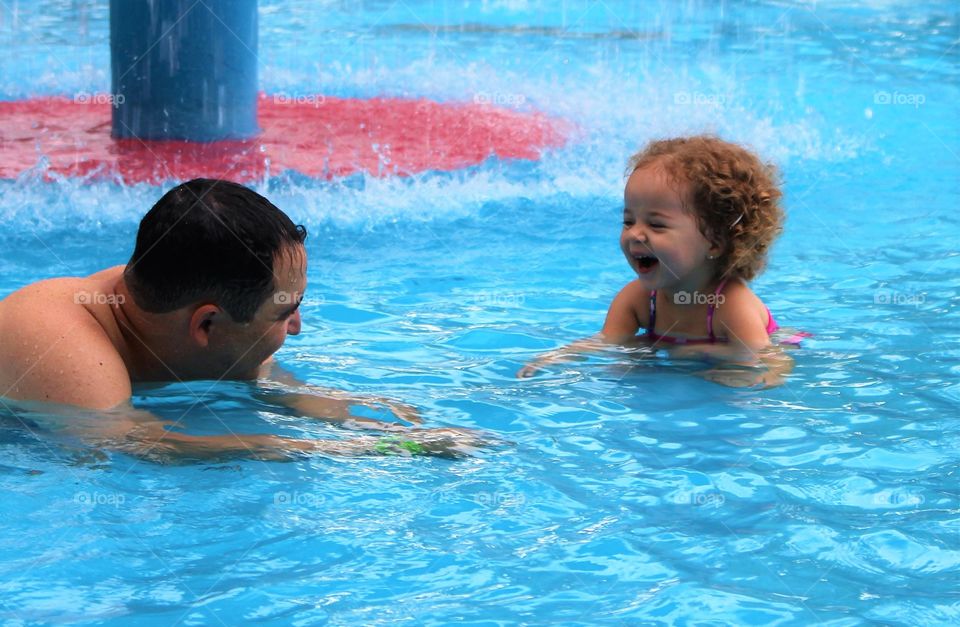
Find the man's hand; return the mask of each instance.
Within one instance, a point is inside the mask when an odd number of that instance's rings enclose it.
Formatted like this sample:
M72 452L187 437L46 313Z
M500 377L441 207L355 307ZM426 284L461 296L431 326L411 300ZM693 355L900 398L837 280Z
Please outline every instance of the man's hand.
M408 404L383 397L372 395L360 395L338 390L309 385L301 381L271 358L261 366L260 381L268 386L270 393L268 399L282 404L305 416L339 424L347 428L390 431L403 430L409 425L417 425L423 424L423 419L416 408ZM365 407L379 411L386 410L408 424L404 425L357 415L350 410L354 407Z
M290 461L307 455L318 454L333 456L428 456L448 458L459 458L468 456L480 448L494 445L496 441L482 438L478 433L469 430L449 428L407 430L402 435L376 436L355 436L345 440L323 439L301 439L265 434L235 434L212 436L195 436L168 430L172 423L154 419L146 420L142 420L121 439L111 438L109 446L124 452L156 461L195 459L249 458L270 461Z
M319 390L315 392L272 392L266 400L277 402L296 411L300 415L337 424L350 429L363 429L387 431L402 431L408 429L410 425L419 425L424 423L417 409L409 405L373 396L354 396L343 392ZM355 414L354 409L358 407L365 407L379 411L387 411L408 424L386 421Z

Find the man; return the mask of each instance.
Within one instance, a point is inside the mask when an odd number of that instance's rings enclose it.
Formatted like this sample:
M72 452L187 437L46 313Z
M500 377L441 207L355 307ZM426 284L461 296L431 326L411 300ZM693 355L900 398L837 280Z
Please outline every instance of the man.
M356 428L402 431L414 439L357 437L347 441L301 440L268 435L195 436L169 430L170 424L129 405L133 385L142 382L206 379L256 380L276 369L270 358L288 336L301 332L299 305L306 288L305 230L262 196L236 183L198 178L171 189L142 219L130 263L81 278L56 278L26 286L0 301L0 396L25 407L35 401L97 410L103 419L85 421L83 436L109 446L147 455L166 454L205 457L232 454L281 459L291 452L416 452L450 454L466 434L455 430L410 430L397 423L387 423L352 415L349 407L385 405L404 421L420 423L415 409L371 397L355 397L342 393L289 393L269 396L306 414Z

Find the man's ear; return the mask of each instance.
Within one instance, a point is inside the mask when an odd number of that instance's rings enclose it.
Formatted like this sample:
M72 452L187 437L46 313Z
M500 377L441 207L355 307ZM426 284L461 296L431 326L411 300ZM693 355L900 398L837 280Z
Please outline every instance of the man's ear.
M209 345L211 332L216 324L225 321L226 312L216 305L210 304L205 304L196 308L192 314L189 321L189 337L199 347L205 348Z

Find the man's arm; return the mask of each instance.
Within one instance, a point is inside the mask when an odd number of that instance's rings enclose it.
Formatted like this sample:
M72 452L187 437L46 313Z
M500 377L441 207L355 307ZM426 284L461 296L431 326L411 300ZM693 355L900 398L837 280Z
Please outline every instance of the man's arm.
M130 378L125 364L98 322L83 309L80 314L54 309L36 311L23 307L7 309L3 324L4 345L0 395L14 399L66 404L92 409L106 409L127 401L131 393Z
M280 403L305 416L331 422L349 428L389 431L403 431L407 429L406 425L378 420L353 413L355 407L365 407L376 410L387 410L402 421L412 425L422 424L423 420L416 408L401 402L373 395L358 395L343 391L309 385L300 380L270 357L261 367L258 379L265 386L262 393L268 400Z
M137 456L159 461L190 459L208 460L230 458L242 458L275 461L288 461L310 454L323 454L337 456L348 456L389 454L393 449L385 449L381 438L369 436L352 437L347 440L317 439L300 439L268 434L193 435L171 430L175 425L148 412L127 406L110 411L112 427L95 435L103 446ZM454 457L462 454L451 437L447 442L431 450L417 449L421 453Z
M42 415L59 408L64 417L61 428L92 444L146 458L164 460L183 458L203 459L246 458L289 460L305 454L354 455L410 454L415 451L421 454L454 457L464 455L482 444L475 435L453 429L415 430L406 432L402 441L369 436L354 437L349 440L297 439L268 434L232 434L212 436L197 436L170 430L171 424L150 413L130 407L131 385L126 365L95 319L86 315L67 321L57 320L53 312L39 312L31 322L6 317L4 326L12 322L19 325L20 333L5 335L3 373L0 395L14 400L43 403ZM382 426L391 424L365 419Z
M402 436L351 435L350 439L300 439L268 434L193 435L174 430L177 425L150 412L132 407L129 403L107 410L87 410L73 406L29 401L6 401L16 408L19 415L55 433L67 434L97 448L116 451L155 462L164 463L192 460L256 459L271 461L289 461L313 454L333 456L394 455L404 456L421 455L455 458L469 455L478 448L491 445L490 441L481 439L473 432L456 429L422 429L410 430Z
M149 413L129 406L131 386L126 366L93 317L56 328L56 332L43 334L24 329L24 333L7 344L8 363L12 376L2 395L19 401L41 401L45 412L63 413L63 429L89 443L142 457L167 461L176 458L210 459L232 457L284 460L306 453L327 453L337 455L352 455L376 452L373 441L300 440L273 435L235 434L212 436L196 436L169 430L171 424ZM38 329L48 331L50 326L42 325Z

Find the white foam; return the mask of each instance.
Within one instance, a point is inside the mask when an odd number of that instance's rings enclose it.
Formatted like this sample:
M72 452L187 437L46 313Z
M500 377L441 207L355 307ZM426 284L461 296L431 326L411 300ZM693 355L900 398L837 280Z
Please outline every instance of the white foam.
M696 75L660 66L624 73L619 65L602 60L565 68L552 58L533 68L496 67L482 62L462 62L455 54L442 57L430 50L398 67L371 64L358 70L335 63L319 68L262 67L261 84L267 92L355 94L428 97L443 101L472 101L477 94L517 96L503 101L523 110L538 110L573 123L575 130L568 147L547 152L538 164L493 161L456 173L427 173L408 178L380 178L361 174L342 181L309 181L293 175L253 185L296 219L310 225L324 223L364 228L391 221L449 221L473 214L482 204L524 199L534 204L563 193L575 198L608 197L615 203L621 195L626 158L651 138L710 131L754 148L765 158L785 166L795 160L842 161L856 157L864 148L861 142L827 126L803 107L780 106L777 111L767 111L760 96L744 93L736 76L708 63L696 68ZM4 224L23 224L42 231L70 225L81 230L116 225L134 225L165 189L150 185L123 186L112 182L75 180L54 176L52 182L41 182L44 164L14 182L0 182L0 215ZM93 71L83 80L70 81L78 89L102 83L103 76ZM802 93L802 86L780 92Z

